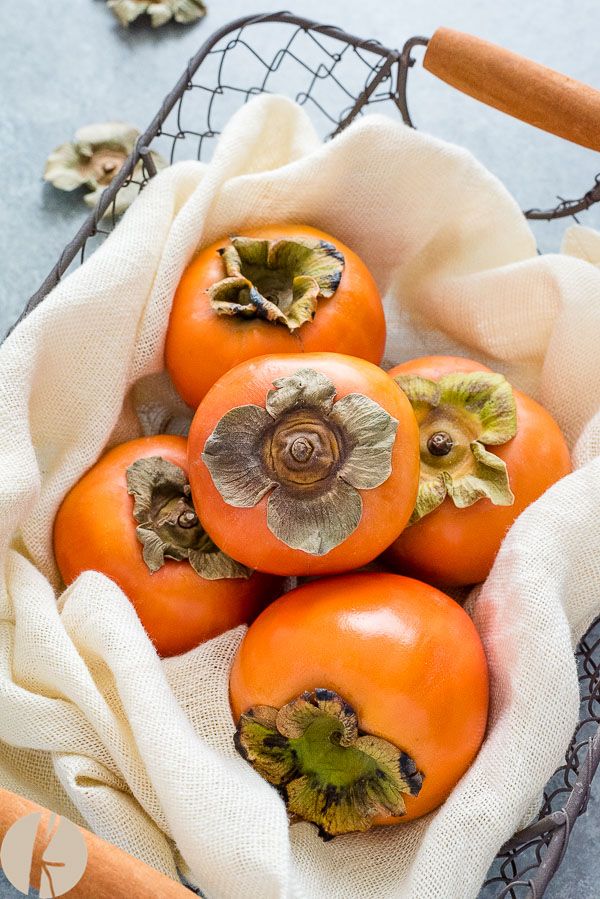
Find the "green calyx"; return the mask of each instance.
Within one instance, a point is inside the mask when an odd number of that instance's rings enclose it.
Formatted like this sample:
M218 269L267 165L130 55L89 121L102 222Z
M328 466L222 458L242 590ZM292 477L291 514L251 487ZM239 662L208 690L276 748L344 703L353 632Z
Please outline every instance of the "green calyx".
M513 505L514 499L505 462L485 447L501 445L513 438L517 431L517 412L512 388L503 376L495 373L476 372L446 374L437 381L411 375L399 375L395 379L410 401L420 427L421 470L418 496L410 523L414 523L440 505L448 495L459 509L469 506L485 497L496 505Z
M198 575L208 580L227 578L250 578L252 571L229 557L216 546L201 526L192 501L190 487L184 470L159 456L139 459L128 468L126 475L128 493L134 497L133 516L138 523L136 534L143 548L142 553L144 561L152 574L164 565L166 558L181 561L187 560Z
M218 314L239 317L246 319L257 318L285 326L292 332L315 317L318 300L332 297L340 283L344 267L344 258L334 245L326 241L309 238L270 240L246 237L232 237L229 244L220 251L226 276L208 289L212 307Z
M284 705L281 709L265 706L254 707L240 717L234 740L237 749L268 782L276 786L285 800L290 816L315 823L323 837L330 838L340 834L369 830L376 818L402 816L406 811L404 795L416 796L420 790L423 778L411 757L386 740L360 731L356 712L335 692L325 689L315 689Z
M291 376L277 379L265 399L265 406L247 405L233 408L222 417L205 443L202 457L221 496L226 503L237 508L254 508L267 493L267 524L272 533L287 546L314 555L324 555L347 539L360 524L363 506L360 491L377 487L386 481L392 472L392 455L398 421L371 398L360 394L349 394L335 402L336 388L329 378L314 369L300 369Z

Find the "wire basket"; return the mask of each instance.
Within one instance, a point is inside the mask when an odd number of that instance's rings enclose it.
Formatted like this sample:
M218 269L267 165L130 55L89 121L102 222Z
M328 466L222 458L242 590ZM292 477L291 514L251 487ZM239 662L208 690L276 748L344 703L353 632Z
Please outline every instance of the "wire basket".
M120 188L135 182L141 191L156 172L150 150L158 150L172 162L184 159L207 160L223 127L236 110L254 96L264 92L286 94L305 107L319 133L325 138L335 136L357 117L376 110L400 118L412 127L406 92L409 72L415 61L411 54L416 45L427 45L427 38L415 37L407 41L402 51L388 49L374 41L359 39L333 27L324 26L285 12L247 17L234 21L214 33L194 56L114 181L104 192L99 204L60 255L58 262L24 309L21 319L42 300L69 270L80 264L116 225L115 199ZM586 807L593 776L600 762L600 619L593 624L577 648L581 697L580 720L562 765L547 784L537 821L513 837L498 853L480 893L481 898L540 899L562 860L573 824ZM579 213L600 200L600 175L592 187L580 200L562 201L554 209L525 211L527 218L548 220ZM135 181L132 173L140 159L143 164L143 176Z

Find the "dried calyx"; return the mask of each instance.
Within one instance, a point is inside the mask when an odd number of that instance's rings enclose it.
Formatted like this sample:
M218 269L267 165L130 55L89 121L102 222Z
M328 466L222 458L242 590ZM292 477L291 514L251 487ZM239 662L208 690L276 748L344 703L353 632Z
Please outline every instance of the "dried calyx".
M369 830L376 817L401 816L406 812L404 796L419 794L423 778L412 758L387 740L360 731L356 712L337 693L325 689L316 689L297 698L278 709L267 706L255 706L241 716L234 740L238 750L268 782L276 786L285 800L290 815L315 823L325 838L345 833Z
M272 533L288 546L315 555L323 555L344 541L357 527L362 515L361 490L376 488L387 480L392 470L391 458L398 422L371 398L357 393L350 394L335 402L336 388L326 375L308 368L274 382L274 389L267 392L265 408L254 404L237 407L223 415L206 442L202 457L221 496L229 505L242 508L253 507L268 493L267 524Z
M136 534L143 548L143 559L152 574L160 569L168 557L179 561L187 560L198 575L209 580L225 578L247 578L251 576L251 570L235 561L218 549L203 529L196 514L187 477L183 469L160 456L138 459L127 470L127 490L134 498L133 516L138 523Z
M108 5L122 25L126 26L145 13L150 17L152 27L158 27L173 19L179 23L190 23L206 15L206 6L202 0L108 0Z
M421 466L418 498L410 523L414 523L440 505L448 495L459 509L469 506L484 497L496 505L512 505L514 498L510 486L506 463L485 447L504 444L515 436L517 429L516 404L511 386L502 375L488 372L470 372L445 375L437 381L411 375L400 375L394 378L410 400L420 428L420 448Z
M319 300L333 296L340 282L344 266L344 258L334 245L326 241L309 238L270 240L246 237L232 237L229 244L220 250L226 276L209 289L211 305L218 314L241 317L245 319L256 318L286 326L291 332L314 318Z
M104 190L119 173L125 162L134 149L141 132L133 126L120 122L109 122L85 126L76 132L74 141L65 143L55 149L47 159L44 174L45 179L61 190L72 191L82 186L92 189L83 197L87 205L95 206ZM120 189L115 200L114 208L115 214L119 214L127 208L139 193L139 183L143 176L143 163L140 159L134 170L131 182ZM157 153L152 150L151 155L156 169L166 167L166 161Z

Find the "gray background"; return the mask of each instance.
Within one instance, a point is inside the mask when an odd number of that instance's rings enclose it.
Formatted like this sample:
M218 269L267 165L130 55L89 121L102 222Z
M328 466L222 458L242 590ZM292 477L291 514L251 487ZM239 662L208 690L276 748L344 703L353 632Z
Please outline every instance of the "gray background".
M56 145L71 138L79 125L119 118L144 127L200 43L222 23L244 14L279 10L282 5L264 0L212 0L207 18L192 26L169 25L157 32L142 24L123 30L101 0L18 0L0 19L2 126L0 133L0 272L0 331L10 325L84 218L86 210L79 198L60 193L40 180L45 158ZM400 46L411 34L429 35L441 24L475 33L600 87L597 32L597 4L592 0L505 0L501 3L484 0L442 0L426 3L421 0L328 0L299 0L292 6L298 14L340 26L359 35L373 37L390 46ZM580 197L591 185L600 163L596 155L530 129L455 93L420 70L412 81L411 108L420 127L468 147L508 185L523 207L554 205L555 195ZM552 899L596 899L600 894L598 784L585 814L576 825L562 868L546 895ZM565 223L535 226L541 251L558 251ZM581 221L599 227L600 213L596 209ZM3 890L0 872L0 896L18 896L17 891Z

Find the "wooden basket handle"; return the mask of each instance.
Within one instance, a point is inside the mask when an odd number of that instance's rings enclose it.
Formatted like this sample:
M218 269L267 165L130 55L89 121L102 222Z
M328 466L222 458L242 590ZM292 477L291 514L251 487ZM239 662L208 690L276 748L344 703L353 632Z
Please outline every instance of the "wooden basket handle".
M67 894L68 899L114 899L125 896L129 899L147 899L153 897L164 899L190 899L193 894L182 885L83 828L79 828L87 847L87 866L82 878ZM0 788L0 843L1 845L8 829L20 819L33 813L38 813L40 818L31 859L30 885L39 890L44 854L52 822L57 823L50 811L22 797ZM68 858L49 860L49 863L67 862Z
M423 63L425 68L442 80L466 94L529 124L590 149L600 151L600 91L549 68L477 37L443 27L436 30L428 43Z

